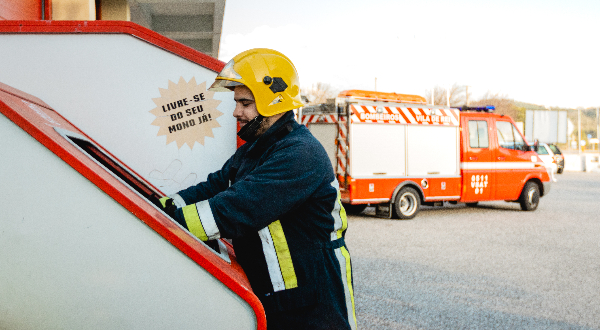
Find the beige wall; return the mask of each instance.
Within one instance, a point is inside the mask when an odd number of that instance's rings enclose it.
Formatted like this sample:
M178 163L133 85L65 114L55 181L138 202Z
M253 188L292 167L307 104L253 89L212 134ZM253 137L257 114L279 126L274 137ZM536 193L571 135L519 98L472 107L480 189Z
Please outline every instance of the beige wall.
M101 20L111 20L130 21L130 13L129 6L126 0L101 0Z
M52 0L52 20L96 20L96 8L94 0ZM102 20L113 20L130 21L130 12L127 0L101 0L101 16Z
M52 0L52 20L95 20L95 0Z

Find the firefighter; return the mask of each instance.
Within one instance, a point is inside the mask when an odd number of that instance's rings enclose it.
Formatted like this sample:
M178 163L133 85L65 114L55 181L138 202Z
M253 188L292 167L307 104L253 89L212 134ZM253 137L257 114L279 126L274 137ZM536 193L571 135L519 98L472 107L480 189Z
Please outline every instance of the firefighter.
M206 181L161 199L161 204L174 219L202 241L224 238L231 239L238 260L265 309L268 329L356 329L350 256L344 240L347 223L345 211L341 203L338 183L325 150L306 128L295 121L293 110L301 106L299 82L295 67L285 55L271 49L253 49L238 54L220 72L210 90L233 92L236 105L233 115L241 126L238 136L246 141L224 165L222 169L209 175Z

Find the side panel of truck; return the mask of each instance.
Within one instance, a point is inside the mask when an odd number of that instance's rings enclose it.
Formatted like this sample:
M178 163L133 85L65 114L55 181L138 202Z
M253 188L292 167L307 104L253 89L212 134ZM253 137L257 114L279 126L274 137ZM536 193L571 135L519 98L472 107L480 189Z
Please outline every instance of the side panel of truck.
M443 199L458 199L460 192L458 143L458 127L449 127L370 123L352 123L350 130L350 175L353 179L356 187L351 197L353 202L387 202L393 197L393 193L400 184L407 180L414 181L415 185L419 186L425 177L429 181L427 185L423 186L423 195L426 200Z
M459 200L460 194L459 117L454 110L432 109L415 105L370 102L345 104L352 119L348 129L348 149L344 149L344 142L339 139L345 136L346 124L345 115L307 115L302 118L302 122L307 125L331 156L333 152L337 152L331 163L340 175L342 190L342 201L353 204L380 203L393 201L394 195L401 186L407 183L411 184L421 192L425 201L449 200ZM338 144L334 137L338 136ZM343 179L350 179L347 183Z
M417 176L421 177L438 176L457 176L460 174L458 164L459 160L458 127L431 126L419 125L407 125L407 160L408 176Z
M403 185L408 183L420 190L425 201L446 200L456 200L460 198L459 139L459 129L457 120L452 121L450 113L422 106L378 103L351 104L353 116L350 126L350 139L349 143L350 157L349 174L356 189L352 189L348 197L349 203L379 203L393 201L394 193Z
M351 145L350 156L350 174L354 179L375 178L390 178L404 176L406 175L406 125L398 125L370 123L358 124L351 124L350 147Z
M336 125L328 124L317 123L308 126L310 131L318 140L323 142L327 141L330 143L322 143L333 166L335 166L336 158L336 145L335 143L337 131Z

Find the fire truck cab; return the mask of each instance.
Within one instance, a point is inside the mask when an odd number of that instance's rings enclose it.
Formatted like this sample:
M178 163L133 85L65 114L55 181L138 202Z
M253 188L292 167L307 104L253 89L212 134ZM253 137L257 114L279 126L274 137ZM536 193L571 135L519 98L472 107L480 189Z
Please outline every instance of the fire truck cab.
M328 152L339 181L344 205L349 214L360 212L370 205L377 206L377 215L390 218L411 219L417 215L421 205L440 206L445 202L454 203L462 202L472 206L481 201L505 200L511 202L519 202L523 210L531 211L537 209L540 197L549 193L551 180L550 172L519 131L510 117L491 113L492 107L464 109L427 105L423 96L355 90L342 91L333 102L303 108L299 116Z

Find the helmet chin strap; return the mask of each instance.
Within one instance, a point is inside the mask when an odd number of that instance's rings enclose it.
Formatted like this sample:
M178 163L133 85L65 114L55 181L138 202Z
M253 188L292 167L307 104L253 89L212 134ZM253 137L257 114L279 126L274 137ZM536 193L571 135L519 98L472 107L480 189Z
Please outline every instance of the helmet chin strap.
M258 138L256 134L262 123L265 117L264 117L260 114L250 121L244 126L243 126L237 134L241 139L247 142L252 142Z

